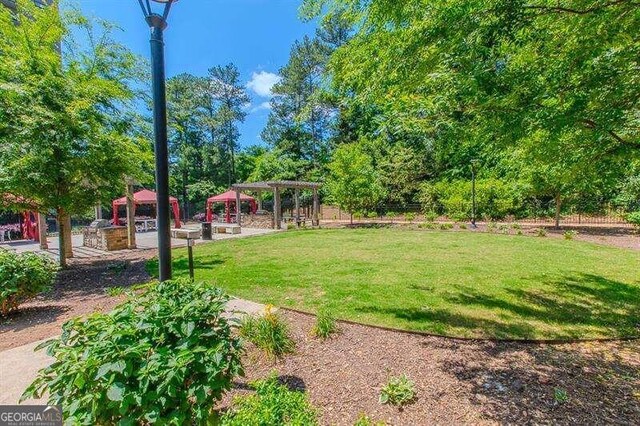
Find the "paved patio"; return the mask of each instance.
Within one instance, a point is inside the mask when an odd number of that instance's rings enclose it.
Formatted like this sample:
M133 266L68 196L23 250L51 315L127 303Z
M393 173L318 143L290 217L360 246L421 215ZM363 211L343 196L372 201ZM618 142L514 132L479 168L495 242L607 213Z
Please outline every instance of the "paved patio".
M0 244L0 248L12 250L19 252L43 252L56 259L59 257L59 246L57 237L48 237L49 249L44 251L40 249L39 243L25 240L9 241ZM72 235L72 244L75 258L96 258L114 253L83 246L83 239L82 235ZM213 241L262 235L277 232L276 230L268 229L247 228L243 227L241 234L214 234ZM156 232L136 233L137 250L143 250L156 249L158 245ZM176 239L172 239L172 247L186 247L186 240ZM189 225L184 228L193 229L198 229L197 225ZM196 244L209 243L212 241L197 240ZM130 252L133 250L123 250L122 252Z

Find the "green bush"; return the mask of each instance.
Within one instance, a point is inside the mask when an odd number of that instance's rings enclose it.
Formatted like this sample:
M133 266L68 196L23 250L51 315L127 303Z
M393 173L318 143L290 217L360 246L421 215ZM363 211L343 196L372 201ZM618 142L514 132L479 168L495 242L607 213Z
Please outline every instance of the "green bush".
M256 316L250 315L245 316L242 321L239 329L240 335L251 342L266 353L270 357L274 359L295 351L295 343L290 336L289 328L286 322L277 314L273 312L271 306L267 306L265 314Z
M627 214L625 218L627 222L631 223L633 225L637 228L640 229L640 211L639 211Z
M312 331L313 335L324 340L328 338L332 334L338 331L337 323L335 318L328 310L322 310L318 312L316 318L316 322Z
M404 214L404 216L406 221L410 222L411 223L415 220L417 216L415 213L411 212Z
M18 308L19 305L31 299L40 293L49 290L55 281L57 266L51 259L34 253L25 252L20 254L0 249L0 314L5 315Z
M55 360L51 366L41 370L37 378L21 398L38 398L44 391L49 393L49 404L62 404L65 419L73 424L145 424L159 422L170 424L205 424L216 403L231 386L234 378L243 374L241 363L242 349L240 339L233 335L228 321L223 314L228 297L219 290L208 285L182 280L159 283L140 296L134 296L107 314L95 314L85 319L78 318L65 323L61 338L41 344Z
M471 219L472 205L472 182L465 180L428 182L421 185L418 200L422 203L424 211L440 212L446 215L451 219L457 221L465 221ZM501 219L510 214L515 214L521 203L521 192L518 187L497 179L490 178L486 179L478 179L476 183L476 196L477 216L484 216L494 219Z
M409 380L407 376L403 374L402 376L391 378L387 384L382 388L379 400L381 404L389 404L397 406L402 406L412 401L415 397L415 386L413 382Z
M566 231L563 233L564 237L564 239L569 240L573 240L574 238L578 233L577 231L573 231L569 230L571 231Z
M310 426L318 424L318 414L316 409L311 405L306 394L302 392L289 390L286 386L279 384L277 376L273 375L266 380L254 383L255 394L236 396L230 410L223 414L219 423L223 426L242 426L251 425L272 426L289 425Z

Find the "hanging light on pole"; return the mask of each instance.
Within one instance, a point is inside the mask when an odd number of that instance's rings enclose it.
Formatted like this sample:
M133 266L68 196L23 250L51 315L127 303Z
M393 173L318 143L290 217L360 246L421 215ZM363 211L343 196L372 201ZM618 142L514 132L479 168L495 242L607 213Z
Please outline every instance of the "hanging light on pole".
M176 0L152 0L156 3L164 4L164 8L161 14L154 12L149 0L138 0L146 21L150 28L151 34L150 41L151 49L152 71L153 111L154 122L155 152L157 208L158 255L159 261L159 278L161 282L171 279L172 275L171 264L170 207L169 194L169 178L167 126L166 97L163 32L167 27L167 18L172 5Z

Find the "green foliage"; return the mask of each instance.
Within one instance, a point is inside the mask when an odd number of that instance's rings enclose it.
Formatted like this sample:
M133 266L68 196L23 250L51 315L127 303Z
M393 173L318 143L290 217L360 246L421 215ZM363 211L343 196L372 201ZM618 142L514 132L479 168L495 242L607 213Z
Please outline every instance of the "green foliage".
M117 297L123 295L126 291L125 287L121 287L115 286L117 287L108 287L105 291L106 294L111 297Z
M161 282L141 296L134 297L107 314L98 314L69 321L64 325L61 337L41 345L56 362L42 370L32 385L25 391L23 398L37 397L47 391L50 405L62 404L66 422L82 424L142 424L158 422L169 424L206 424L214 405L232 385L233 378L243 373L241 362L242 350L240 340L233 335L228 321L223 314L228 298L222 291L205 284L182 280Z
M472 185L470 181L443 181L435 183L425 183L421 185L419 199L426 210L435 212L439 211L454 220L463 221L470 219L472 208ZM486 216L492 219L499 219L516 212L519 205L519 189L514 186L510 186L502 181L495 179L479 179L476 184L476 198L477 208L476 215L481 216Z
M565 240L573 240L574 238L578 233L577 231L567 230L569 231L565 231L563 234Z
M312 331L313 335L324 340L330 337L334 333L338 332L338 328L335 316L329 311L325 309L321 309L318 313L316 317L316 321Z
M563 404L567 402L569 399L568 394L566 390L561 388L554 388L554 398L555 402L559 404Z
M362 412L354 424L354 426L385 426L385 423L382 421L374 422L369 416Z
M547 236L547 232L545 228L538 228L536 232L536 236L541 237L545 237Z
M625 218L629 223L633 224L636 228L640 229L640 211L636 212L635 212L627 214Z
M383 189L379 181L379 177L368 155L364 152L359 144L347 144L339 147L334 153L333 159L329 166L329 174L326 185L330 200L351 214L355 212L374 208L383 195Z
M144 178L145 165L152 160L149 142L140 135L136 126L135 95L133 88L144 74L139 70L142 62L123 46L113 40L114 27L108 23L90 21L75 10L60 12L58 7L37 7L30 1L19 1L16 14L11 15L8 8L0 7L0 39L4 40L0 56L0 189L29 200L29 209L43 211L55 210L61 224L71 215L84 213L98 202L112 199L114 188L121 188L125 177ZM61 238L65 242L71 235L66 226ZM69 252L59 258L63 265ZM88 44L85 40L97 41Z
M243 426L250 425L273 426L287 425L294 426L309 426L318 425L318 412L310 403L306 394L302 392L289 390L286 386L280 384L276 375L274 374L266 380L253 383L255 394L236 396L229 411L225 412L220 421L221 426Z
M415 398L415 384L404 374L398 377L392 377L382 389L379 399L380 403L385 404L389 404L400 407L409 403Z
M50 289L55 280L57 268L54 262L48 257L29 252L19 254L11 251L0 249L0 314L5 315L14 310L21 304L31 299L40 293Z
M416 213L410 212L404 215L405 220L411 223L415 220L417 216Z
M264 314L255 316L249 315L245 316L242 321L239 329L240 335L250 341L269 356L274 359L281 357L286 354L295 352L295 342L290 336L289 327L285 320L272 310L272 306L268 305Z

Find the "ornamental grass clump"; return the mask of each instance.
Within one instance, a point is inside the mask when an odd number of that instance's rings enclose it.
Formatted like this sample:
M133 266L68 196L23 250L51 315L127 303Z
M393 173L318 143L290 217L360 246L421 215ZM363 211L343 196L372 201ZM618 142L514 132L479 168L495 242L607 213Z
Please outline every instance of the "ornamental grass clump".
M19 305L50 289L54 282L58 268L56 264L50 258L30 252L20 254L0 249L0 314L5 315L17 309Z
M338 332L338 328L336 320L333 314L327 309L324 309L319 311L316 317L316 322L312 330L312 334L320 339L325 340L335 333Z
M231 386L235 377L243 374L241 362L242 349L240 339L233 334L228 321L223 315L228 298L221 290L202 283L196 283L186 280L161 282L140 296L134 296L107 314L95 314L85 319L77 318L64 324L62 336L41 345L54 360L53 364L39 372L38 376L25 392L22 398L38 398L46 391L49 395L48 404L62 406L65 420L72 424L147 424L157 422L169 424L206 424L216 403Z
M278 382L277 376L273 375L267 379L252 384L255 389L255 394L236 396L230 410L224 413L220 420L221 426L274 425L290 425L311 426L319 424L317 409L312 406L306 393L298 391L291 390Z
M295 343L291 337L288 325L278 314L274 312L272 306L268 305L265 309L265 314L256 316L248 315L241 321L239 329L240 335L248 340L260 349L266 353L266 355L274 359L281 357L286 354L294 352L295 348Z

